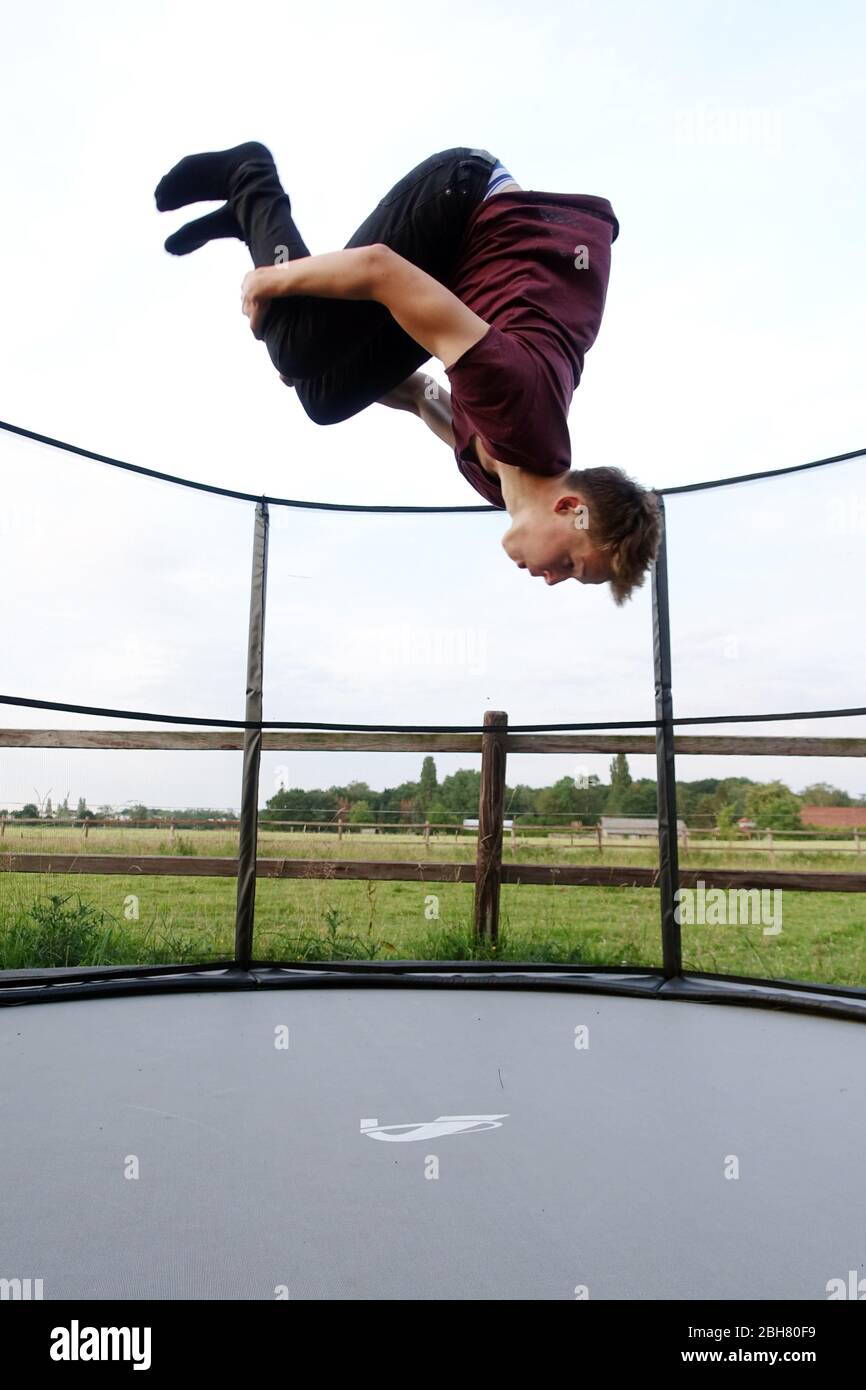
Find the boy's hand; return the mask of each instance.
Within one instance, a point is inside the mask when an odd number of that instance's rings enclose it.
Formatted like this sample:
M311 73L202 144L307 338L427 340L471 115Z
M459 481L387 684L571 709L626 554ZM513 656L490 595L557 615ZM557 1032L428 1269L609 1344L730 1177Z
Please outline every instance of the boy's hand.
M242 311L249 319L251 331L257 340L261 340L263 324L273 295L273 290L270 275L270 268L264 267L249 272L244 278L241 291Z

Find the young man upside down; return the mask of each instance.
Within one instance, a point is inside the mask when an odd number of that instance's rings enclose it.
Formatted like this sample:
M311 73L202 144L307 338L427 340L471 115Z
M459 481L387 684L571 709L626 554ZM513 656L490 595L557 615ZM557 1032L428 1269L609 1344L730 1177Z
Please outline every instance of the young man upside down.
M572 468L567 418L571 399L601 322L618 222L608 201L596 196L523 190L494 156L482 149L452 148L427 158L393 187L341 251L312 256L297 229L271 153L256 141L229 150L186 156L161 180L154 194L160 212L202 201L225 200L222 207L182 227L164 243L171 254L184 255L219 237L244 239L256 267L242 282L242 307L256 338L263 340L282 380L294 389L309 417L320 425L339 422L378 402L417 414L452 449L462 475L490 504L508 511L512 523L501 542L510 560L550 585L572 578L584 584L608 583L619 606L641 585L660 541L656 498L615 467ZM441 360L450 382L451 395L419 370L432 356Z

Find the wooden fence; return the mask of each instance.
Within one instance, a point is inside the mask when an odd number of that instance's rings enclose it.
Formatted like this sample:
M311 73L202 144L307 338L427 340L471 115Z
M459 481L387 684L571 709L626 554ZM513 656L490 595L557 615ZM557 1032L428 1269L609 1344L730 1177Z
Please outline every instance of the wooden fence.
M504 712L487 711L481 734L368 733L302 731L261 734L262 751L385 751L462 752L482 755L475 863L255 858L255 875L262 878L442 882L475 884L475 932L485 940L497 939L500 891L502 884L576 886L659 887L659 868L595 865L546 865L503 862L503 813L508 753L653 753L656 743L654 736L572 734L511 734ZM50 873L238 877L238 858L206 856L2 853L0 871L46 874ZM186 751L240 750L244 746L244 732L0 729L0 747L181 750ZM676 754L866 757L866 738L808 738L768 736L675 736ZM830 871L729 870L709 868L679 870L680 886L732 889L782 888L816 892L864 892L866 874Z

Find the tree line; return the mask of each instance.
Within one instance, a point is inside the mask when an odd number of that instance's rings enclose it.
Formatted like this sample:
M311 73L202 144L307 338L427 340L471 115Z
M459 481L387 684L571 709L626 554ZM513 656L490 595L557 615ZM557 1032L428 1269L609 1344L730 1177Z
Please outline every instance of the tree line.
M406 823L457 824L477 814L481 772L463 769L438 780L434 757L426 756L418 779L376 792L365 781L323 789L282 788L268 800L259 820L333 821L342 818L348 823ZM525 784L506 785L505 816L523 825L597 824L602 815L654 817L657 813L657 780L631 777L626 754L619 753L611 760L607 784L594 774L562 777L551 786L533 788ZM780 781L758 783L745 777L677 782L678 816L696 828L731 825L744 816L766 829L801 829L800 810L803 805L858 805L866 802L826 783L813 784L797 794Z
M410 823L460 825L464 819L477 815L481 772L463 768L439 780L434 756L425 756L418 779L378 791L362 780L327 788L280 788L259 812L260 824L275 821L370 823L393 826ZM506 786L505 816L523 825L596 825L602 815L654 817L657 813L657 780L631 777L626 754L618 753L610 762L608 783L592 773L561 777L554 785L536 788L521 783ZM825 782L811 784L797 794L779 780L762 783L743 777L677 781L678 816L691 826L733 831L739 818L753 819L759 827L782 831L802 828L800 812L803 805L840 806L866 805L866 797L855 798ZM30 802L10 817L80 823L87 819L114 819L119 815L106 805L91 812L82 796L73 813L66 798L55 810L48 797L42 807ZM235 811L206 808L167 809L140 804L123 809L123 821L171 820L179 824L197 820L227 821L236 819Z

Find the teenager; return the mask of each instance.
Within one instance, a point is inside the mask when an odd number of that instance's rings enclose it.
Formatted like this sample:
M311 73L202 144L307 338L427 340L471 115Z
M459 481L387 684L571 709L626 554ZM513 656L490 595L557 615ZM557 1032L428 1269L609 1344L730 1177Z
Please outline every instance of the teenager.
M185 255L218 237L244 239L256 267L242 282L242 308L256 337L264 341L283 382L294 388L309 418L322 425L340 422L376 402L415 413L454 450L459 470L481 496L512 517L502 548L519 567L553 585L569 578L592 584L609 583L615 603L622 604L641 583L658 547L659 521L655 497L613 466L572 469L567 419L570 403L601 322L618 223L608 200L596 196L524 190L488 151L459 146L430 156L394 186L341 251L312 256L297 228L269 149L256 141L227 150L186 156L161 180L154 194L160 212L203 201L225 200L220 208L184 226L165 241L170 254ZM433 356L441 360L451 387L450 394L418 370Z

